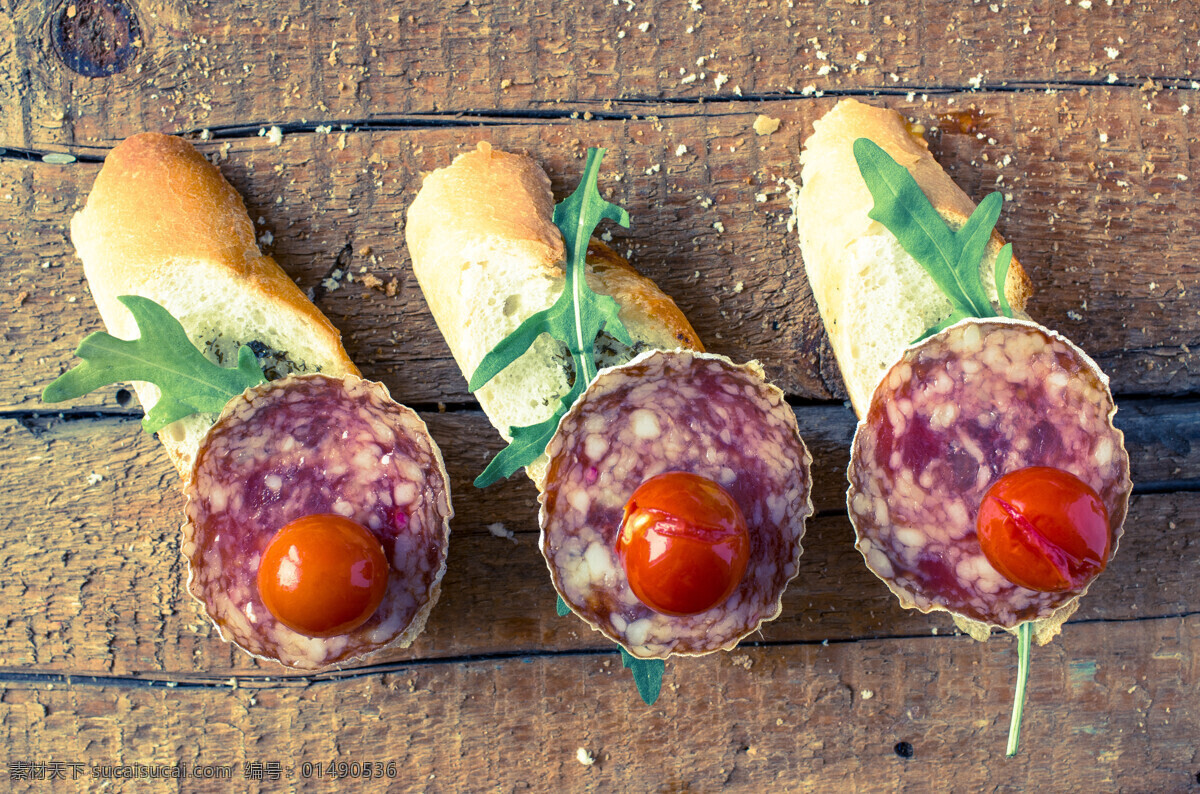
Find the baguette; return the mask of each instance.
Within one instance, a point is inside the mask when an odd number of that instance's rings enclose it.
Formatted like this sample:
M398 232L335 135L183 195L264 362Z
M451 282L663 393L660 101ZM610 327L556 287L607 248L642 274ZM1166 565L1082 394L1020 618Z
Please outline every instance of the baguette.
M193 343L220 363L231 365L239 345L257 342L261 361L272 376L319 371L337 377L359 373L341 345L339 332L273 260L259 251L252 222L239 194L205 158L184 139L155 133L142 133L123 141L109 154L83 209L71 219L71 238L84 265L89 287L108 332L122 339L138 336L133 317L116 297L134 293L163 305L182 325ZM192 415L163 428L158 434L173 465L186 480L203 436L216 419L216 415ZM149 412L160 396L153 384L133 383L143 409Z
M553 223L554 202L549 179L533 159L497 150L482 141L475 150L458 156L451 165L428 174L407 213L406 238L418 283L464 377L468 380L486 354L527 317L552 305L563 289L565 249L562 236ZM603 332L597 342L597 363L603 366L626 362L642 350L684 348L700 351L704 348L688 321L668 296L604 244L592 239L587 264L588 285L596 292L614 297L621 307L619 316L635 342L631 349ZM511 440L510 428L538 424L553 414L560 398L570 390L573 371L564 345L543 335L531 349L475 393L484 411L505 440ZM526 469L539 485L546 461L545 454Z
M874 201L859 173L851 145L857 137L870 138L901 164L907 167L935 208L952 229L958 230L976 207L933 158L924 139L897 112L845 98L816 123L801 155L803 188L798 192L795 208L806 273L854 409L861 419L876 386L904 349L923 332L951 314L952 305L928 275L881 224L868 217ZM1021 317L1031 290L1029 279L1014 256L1007 277L1004 291L1013 310ZM994 264L1004 240L994 231L980 268L991 299L996 300Z

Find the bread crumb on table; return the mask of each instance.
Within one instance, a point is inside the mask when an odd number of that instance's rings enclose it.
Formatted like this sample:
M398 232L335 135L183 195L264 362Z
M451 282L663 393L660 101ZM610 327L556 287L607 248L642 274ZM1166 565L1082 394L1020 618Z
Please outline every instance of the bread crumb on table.
M769 135L777 131L781 125L781 120L777 118L772 118L766 115L759 114L756 118L753 124L753 128L756 134L763 136Z
M518 543L513 532L505 527L502 522L496 522L486 526L491 535L500 538L506 538L514 543Z
M594 755L584 747L578 747L576 754L576 758L581 765L588 766L595 765L596 759Z

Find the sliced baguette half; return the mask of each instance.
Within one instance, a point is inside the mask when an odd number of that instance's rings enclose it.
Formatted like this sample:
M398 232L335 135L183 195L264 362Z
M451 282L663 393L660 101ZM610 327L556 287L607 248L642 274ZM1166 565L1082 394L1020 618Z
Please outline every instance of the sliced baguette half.
M119 295L140 295L161 304L181 323L193 343L217 362L232 367L239 344L253 344L270 376L317 371L336 376L359 373L341 345L339 332L273 260L259 251L253 224L239 194L191 144L181 138L146 132L128 138L109 153L84 206L71 221L71 237L84 266L90 290L109 333L129 340L139 335L132 316L117 299ZM216 414L185 417L157 433L175 467L186 480L203 436L216 419ZM140 401L147 411L159 400L159 390L150 383L134 383Z
M924 139L895 111L845 98L814 124L814 132L805 142L801 157L803 186L798 192L794 208L806 272L854 409L860 418L865 414L874 389L905 348L929 328L952 314L952 305L929 276L885 227L867 216L875 203L860 173L853 152L853 141L861 137L871 139L908 170L951 229L960 229L976 206L933 158ZM1031 288L1027 275L1014 256L1005 283L1006 296L1017 316L1022 316ZM981 277L993 302L997 300L993 267L1004 240L994 231L981 266Z
M457 156L452 164L428 174L408 211L405 232L414 271L431 311L464 377L468 379L488 352L531 315L552 305L564 288L565 245L553 220L554 202L549 178L538 164L526 156L500 151L481 141L475 150ZM635 342L631 348L602 333L595 348L600 367L623 363L645 349L704 348L688 321L668 296L604 244L592 239L587 262L587 281L594 291L614 297L621 307L619 316ZM529 350L475 393L483 409L505 440L511 440L510 428L537 424L549 418L572 385L573 367L565 346L543 334ZM545 454L527 469L534 482L539 484L546 461Z

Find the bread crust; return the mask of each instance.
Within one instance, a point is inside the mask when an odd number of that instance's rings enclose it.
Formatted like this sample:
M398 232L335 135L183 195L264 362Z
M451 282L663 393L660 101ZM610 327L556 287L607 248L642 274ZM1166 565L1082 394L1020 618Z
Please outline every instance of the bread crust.
M553 220L554 201L550 181L540 166L527 156L501 151L482 141L476 149L457 156L452 164L428 175L408 211L405 231L414 271L431 311L464 377L468 379L485 355L525 318L548 306L562 290L566 252L562 237ZM612 296L620 306L619 316L636 343L660 349L686 348L703 352L702 344L685 316L665 293L606 245L594 239L589 244L586 273L589 286L598 293ZM517 421L511 408L525 394L547 392L539 373L558 366L546 349L537 352L525 375L506 372L476 393L482 407L506 440L511 426L536 422L532 413ZM554 404L543 405L541 421L553 412ZM541 466L534 464L528 470L536 483Z
M197 337L212 328L236 335L241 343L258 340L277 350L302 354L308 368L333 375L360 374L341 346L340 333L272 259L259 251L252 222L239 194L190 143L180 138L154 133L140 133L122 142L109 153L84 206L71 221L71 238L83 262L90 289L108 331L119 338L134 338L139 333L131 315L116 298L131 293L158 301L180 321L194 343L205 343ZM199 438L215 418L189 417L166 427L158 435L181 476L188 477ZM149 410L158 399L158 390L148 383L133 384L144 407Z
M864 324L875 330L886 325L886 316L873 323L872 313L894 311L893 307L882 308L863 299L859 276L846 266L846 249L854 242L883 228L867 216L875 203L860 173L853 152L853 141L864 137L870 139L908 169L934 207L952 228L959 229L975 209L975 203L956 185L930 153L926 141L895 111L845 98L814 124L814 132L805 142L801 157L803 186L797 197L796 213L806 271L853 406L860 417L865 413L875 386L916 334L904 338L888 331L893 338L875 341L873 351L886 351L881 362L863 360L862 346L855 343L862 337ZM929 283L915 286L916 297L903 309L914 316L949 316L951 304L923 271L918 275ZM1018 260L1013 257L1004 287L1010 307L1020 316L1031 292L1031 282ZM993 262L1005 240L993 231L984 262ZM838 322L850 315L867 318L859 323ZM995 282L985 277L985 286Z

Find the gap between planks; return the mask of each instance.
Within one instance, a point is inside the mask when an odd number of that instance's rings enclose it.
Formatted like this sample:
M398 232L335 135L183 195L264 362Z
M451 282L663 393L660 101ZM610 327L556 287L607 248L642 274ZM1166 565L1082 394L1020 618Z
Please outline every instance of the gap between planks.
M907 97L917 95L948 97L963 95L984 99L990 94L1036 94L1094 88L1140 92L1146 81L1123 79L1113 82L1079 79L1060 81L1004 81L982 84L978 88L962 85L906 85L903 89L885 86L825 90L811 94L775 92L701 97L634 97L576 100L577 107L559 109L497 110L480 109L416 112L391 116L294 122L261 121L177 129L173 134L191 137L207 133L207 140L252 140L262 136L263 130L277 126L284 135L326 134L330 128L340 133L361 133L440 128L465 128L517 126L546 123L579 121L583 112L589 113L592 121L628 121L653 115L660 119L715 118L758 112L774 103L789 103L835 98ZM0 160L40 161L47 155L64 154L61 148L43 149L5 146L0 141ZM110 147L76 146L66 147L75 159L73 163L58 163L62 165L101 163ZM1192 77L1161 76L1150 78L1165 91L1194 91ZM619 105L633 106L629 111L591 110L594 106L609 108ZM656 106L673 108L675 112L667 113L654 110ZM698 112L677 112L681 108L695 108ZM727 110L714 110L722 106L733 106Z
M0 689L42 689L92 687L126 689L262 689L286 687L302 687L392 675L412 670L463 665L482 665L513 661L550 661L558 659L616 657L620 652L615 646L551 651L534 649L405 660L309 674L271 674L232 672L215 676L146 674L104 675L100 674L43 672L26 669L0 669ZM939 642L950 640L975 642L966 635L958 631L942 634L900 634L884 636L821 640L803 640L744 642L728 653L761 650L840 646L863 646L883 643L916 641ZM1089 625L1152 624L1188 620L1200 617L1200 610L1146 617L1071 620L1065 627ZM668 664L687 662L687 656L667 660ZM1003 632L996 632L992 637L1003 640Z

